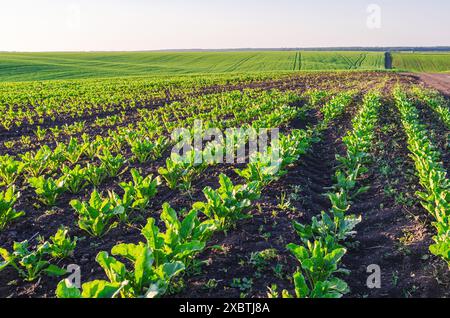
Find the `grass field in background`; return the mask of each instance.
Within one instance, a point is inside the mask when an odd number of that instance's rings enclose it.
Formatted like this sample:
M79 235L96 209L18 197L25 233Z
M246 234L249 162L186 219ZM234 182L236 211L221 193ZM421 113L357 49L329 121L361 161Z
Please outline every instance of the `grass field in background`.
M393 61L393 67L394 69L410 71L415 72L450 72L450 53L392 53Z
M302 70L331 70L335 69L340 70L353 69L358 70L377 70L384 69L385 65L384 58L384 53L370 52L302 52Z
M286 51L251 51L249 52L116 52L70 53L0 53L0 82L66 79L101 78L135 76L165 76L193 74L231 73L276 71L325 70L381 70L385 68L384 52L338 52ZM394 69L415 72L450 72L450 53L404 53L392 53Z
M93 78L125 76L170 75L176 75L202 73L216 73L282 71L315 70L384 69L384 53L348 52L307 52L285 51L262 51L260 52L135 52L111 53L0 53L0 81L18 81L68 79Z

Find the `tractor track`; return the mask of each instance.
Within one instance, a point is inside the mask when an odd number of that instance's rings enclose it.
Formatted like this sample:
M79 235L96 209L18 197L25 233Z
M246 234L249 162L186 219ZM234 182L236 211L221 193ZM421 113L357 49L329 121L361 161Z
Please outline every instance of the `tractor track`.
M210 250L200 255L200 259L205 259L207 264L200 274L187 278L185 291L175 297L192 297L196 298L209 297L219 298L226 297L238 297L243 293L248 297L267 297L267 288L276 283L280 291L286 289L292 293L293 284L287 279L295 272L298 262L285 247L289 243L298 243L298 236L293 229L292 224L293 220L305 223L310 222L311 218L330 208L330 203L325 195L328 187L332 186L334 173L337 164L335 153L343 154L345 150L341 139L345 133L351 126L351 119L357 108L362 103L358 96L343 116L333 122L323 134L320 142L314 144L309 152L300 158L300 162L290 169L287 175L267 187L251 212L252 219L242 221L238 223L237 227L226 234L219 234L212 240L211 245L220 245L226 248L226 253ZM260 271L261 277L255 277L256 268L249 263L252 253L260 252L268 249L273 249L277 251L277 258L269 261ZM300 197L296 200L291 199L292 209L283 209L278 206L283 193L289 194L294 192ZM252 286L250 290L244 292L231 283L236 279L252 278ZM273 273L278 263L282 265L282 277ZM320 113L316 111L309 122L316 122L321 119ZM213 289L204 288L212 279L219 284Z

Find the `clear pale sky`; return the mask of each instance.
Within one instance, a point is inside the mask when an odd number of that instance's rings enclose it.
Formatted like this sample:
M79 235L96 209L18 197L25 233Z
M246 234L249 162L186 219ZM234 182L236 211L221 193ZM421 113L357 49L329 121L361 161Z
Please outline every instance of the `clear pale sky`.
M237 48L347 46L425 46L450 45L450 1L445 0L277 0L72 0L0 0L0 51L62 51L107 50L146 50L202 48ZM377 4L381 10L381 28L368 28L367 21L369 14L366 10L370 4Z

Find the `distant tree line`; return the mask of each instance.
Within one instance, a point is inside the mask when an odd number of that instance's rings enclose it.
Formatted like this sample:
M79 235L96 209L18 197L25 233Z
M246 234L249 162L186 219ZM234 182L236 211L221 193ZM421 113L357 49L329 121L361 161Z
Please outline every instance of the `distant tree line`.
M327 47L305 48L250 48L228 49L184 49L162 50L158 51L165 52L223 52L256 51L362 51L385 52L407 51L412 52L435 52L437 51L446 52L450 51L450 46L437 46L433 47Z

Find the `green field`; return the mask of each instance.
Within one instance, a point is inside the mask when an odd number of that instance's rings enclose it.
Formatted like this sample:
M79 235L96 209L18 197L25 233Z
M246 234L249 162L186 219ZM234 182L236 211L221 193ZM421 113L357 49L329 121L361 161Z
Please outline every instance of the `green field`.
M384 69L384 53L364 52L302 52L302 70L330 70L334 69L341 70L349 69L368 70L375 70Z
M450 72L450 53L392 53L393 61L393 68L398 70L402 70L416 72Z
M116 53L0 53L0 81L19 81L65 79L93 78L127 76L164 75L174 75L212 73L227 73L250 72L312 70L384 69L384 53L344 52L307 52L285 51L265 51L263 52L203 52L187 53L138 52Z
M0 82L69 79L124 77L133 76L167 76L197 74L292 71L337 70L383 70L385 66L384 52L327 52L299 51L249 51L247 52L115 52L69 53L0 53ZM393 53L393 68L397 70L417 72L450 72L450 53L404 53Z

